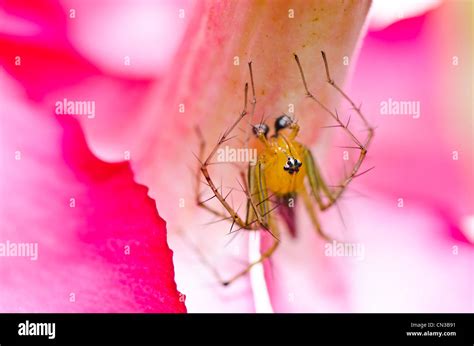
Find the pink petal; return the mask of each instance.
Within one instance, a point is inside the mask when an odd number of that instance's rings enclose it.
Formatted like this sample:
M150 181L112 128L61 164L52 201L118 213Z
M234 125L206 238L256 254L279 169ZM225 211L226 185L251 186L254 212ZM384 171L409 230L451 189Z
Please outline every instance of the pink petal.
M97 116L94 120L91 135L97 132L103 135L100 142L110 143L110 138L119 139L114 142L119 144L124 129L131 129L130 120L144 92L150 85L149 81L142 79L135 79L131 80L106 74L78 53L69 41L67 34L71 23L67 17L67 11L52 1L39 5L35 2L24 1L25 3L7 3L5 7L10 26L5 29L11 29L11 23L20 23L13 27L17 31L8 30L0 31L0 42L2 49L0 60L7 72L20 82L31 99L41 102L50 109L54 109L55 101L67 98L71 100L94 100L96 104L96 110ZM123 151L130 150L130 145L126 145L124 150L120 143L120 155L113 158L116 162L124 159ZM106 154L111 151L116 152L112 144L112 149L96 152L103 158L111 158ZM31 32L27 30L31 24L39 28L39 32ZM18 57L21 63L17 66ZM115 121L110 121L112 116Z
M325 255L324 243L307 227L302 228L301 237L295 241L287 237L283 237L282 248L272 259L267 276L273 309L279 312L473 312L472 306L474 249L465 242L451 238L446 230L452 227L443 217L427 209L417 206L399 208L389 200L378 196L368 200L361 198L356 199L357 203L344 203L342 209L347 229L344 241L364 247L360 257L330 257ZM324 224L327 230L336 230L342 228L338 215L325 215Z
M309 140L314 139L324 118L321 113L310 113L300 104L305 95L292 54L296 51L304 63L310 84L331 105L333 101L324 87L323 68L318 54L321 48L329 51L335 77L342 79L348 67L340 63L345 55L351 56L368 7L366 3L357 3L343 8L333 5L310 6L306 3L288 2L263 6L237 2L221 2L198 6L188 28L196 34L186 36L167 78L151 92L136 120L142 128L138 136L130 136L131 146L137 154L132 159L140 182L150 186L151 194L157 201L158 208L169 222L170 230L185 230L211 259L216 252L223 255L214 260L219 266L223 277L228 278L243 268L247 260L247 236L243 235L223 249L230 236L224 235L230 230L230 223L221 223L210 227L204 224L215 219L206 212L196 212L194 197L194 173L197 168L197 162L192 153L198 151L197 138L194 131L196 124L200 127L208 143L207 153L220 135L234 120L242 108L244 82L249 80L246 62L252 58L255 75L257 105L256 122L264 116L272 123L275 117L288 110L288 105L293 102L300 122L313 118L312 126L304 129L302 136ZM176 252L177 281L188 293L188 306L191 311L251 311L255 309L252 302L248 303L248 277L244 278L224 290L216 285L216 281L203 266L195 262L190 270L190 257L196 260L176 237L171 243ZM220 176L224 177L224 186L235 184L236 173L232 169L222 172L214 170L214 175L220 185ZM223 264L225 257L235 259L238 252L241 260ZM298 19L288 19L288 9L294 9ZM163 169L162 161L173 163L171 169ZM186 106L183 114L179 112L179 104ZM235 194L235 206L239 206L239 195ZM180 199L186 202L184 208L179 208ZM239 59L239 66L233 65L236 55ZM216 47L220 54L215 54Z
M362 46L350 94L356 101L362 102L363 109L377 127L376 136L365 167L375 166L374 170L354 181L340 205L347 228L346 232L335 210L322 217L324 227L328 232L347 241L360 243L366 247L365 260L359 262L353 258L324 257L322 241L313 234L309 222L300 217L302 238L294 242L284 237L282 247L273 260L272 274L268 278L272 301L276 311L316 311L453 312L472 311L473 271L473 248L463 228L469 216L473 214L473 160L471 125L472 102L466 93L471 83L472 62L468 58L470 49L462 30L462 22L452 15L461 8L446 5L424 16L399 22L382 31L368 34ZM407 116L380 116L380 102L389 98L396 100L412 100L421 102L421 115L418 120ZM331 148L323 158L325 173L335 185L342 171L334 168L342 158L342 148ZM458 67L452 64L452 56L457 54L462 62ZM340 145L343 135L336 134L332 145ZM452 160L452 150L460 151L459 161ZM404 208L397 208L398 198L403 198Z
M185 312L184 297L176 289L171 251L167 244L165 223L156 212L154 201L148 197L146 188L135 183L128 163L109 164L95 158L87 147L77 121L66 115L55 118L23 99L20 87L1 75L2 90L12 90L6 95L2 95L2 150L1 209L2 229L0 242L38 243L38 257L36 261L26 257L0 257L1 288L0 303L2 311L51 312ZM71 197L76 205L71 207ZM21 152L21 159L14 158Z
M470 49L465 43L460 22L452 12L463 7L459 4L445 5L427 15L398 22L382 31L370 33L365 39L355 73L351 94L357 99L362 101L366 113L371 115L378 128L377 134L371 151L372 163L376 168L363 182L367 187L389 195L394 199L403 198L407 204L422 203L457 220L459 227L462 216L474 214L474 185L472 177L474 173L471 123L472 103L467 91L471 83L472 63L469 59ZM411 100L420 102L420 117L381 115L381 102L390 100ZM446 22L453 23L444 31L439 25ZM457 67L452 62L453 56L458 56L460 63ZM453 150L459 153L458 160L453 160ZM397 68L392 68L395 60Z
M377 30L381 30L398 21L409 18L423 15L426 12L439 6L443 2L440 0L429 0L419 1L401 0L397 2L389 2L382 0L375 0L372 5L370 13L370 20L369 24L371 29Z
M41 46L56 59L66 54L64 78L54 77L53 87L44 90L27 78L23 79L25 88L36 98L41 98L48 109L52 109L55 101L66 97L70 99L91 99L97 102L97 116L94 120L81 119L87 140L93 152L102 158L111 161L123 160L124 151L131 152L132 161L139 181L150 187L150 194L156 198L160 211L170 223L172 231L180 229L192 230L201 247L219 252L228 239L222 235L229 225L217 225L213 228L200 226L209 220L209 214L195 212L193 193L193 181L187 173L189 164L194 167L196 161L190 152L197 148L193 128L197 123L204 130L206 138L211 143L230 123L242 108L242 86L249 76L245 66L247 59L253 59L258 99L257 117L268 116L272 119L282 112L287 112L289 104L293 104L301 122L311 119L312 127L303 128L302 137L310 142L317 137L319 126L325 119L322 113L312 112L300 103L304 95L292 54L297 51L305 67L309 84L329 106L335 105L335 99L324 86L323 69L318 53L322 49L327 50L334 77L342 81L349 67L341 63L344 56L351 57L368 9L368 3L355 3L342 8L338 5L310 6L306 3L290 2L260 6L255 4L223 2L210 4L198 3L189 19L188 31L165 78L159 80L144 94L148 87L147 83L125 81L102 74L74 61L77 54L69 42L109 73L119 73L116 61L123 53L120 47L111 65L102 59L102 54L87 49L88 39L80 34L87 24L69 22L76 29L67 40L46 41L53 51ZM180 286L189 288L191 310L251 311L253 307L247 279L224 291L200 264L198 259L176 238L170 240L177 253L177 273ZM246 238L233 242L228 252L241 256L246 255ZM224 272L228 277L242 267L242 263L231 263ZM64 18L68 5L64 5L57 22L64 26L58 32L65 32ZM34 68L46 70L50 68L46 59ZM160 164L164 161L173 165L168 170ZM184 114L178 111L180 103L187 108ZM56 80L67 80L63 89ZM233 64L236 55L240 60L239 67ZM178 208L182 199L186 202L186 208ZM294 10L295 18L289 18L289 9ZM220 54L216 55L210 47L218 48ZM152 64L145 63L147 72ZM8 72L17 75L12 67ZM72 78L66 70L73 70ZM28 50L30 42L23 47ZM57 42L62 44L55 50ZM298 90L295 94L287 90Z
M434 313L447 312L473 312L472 295L474 288L474 247L462 241L454 239L445 231L452 226L441 215L419 206L410 206L403 209L387 201L376 200L360 203L352 215L354 222L354 232L365 246L365 260L357 261L349 278L351 285L351 299L354 311L369 312L430 312ZM362 217L364 210L377 210L377 212Z
M163 0L159 1L137 0L103 0L92 3L74 0L61 0L60 2L67 16L68 36L71 43L81 54L107 74L112 74L129 78L146 78L158 76L166 73L186 29L188 20L192 13L193 2L188 0Z

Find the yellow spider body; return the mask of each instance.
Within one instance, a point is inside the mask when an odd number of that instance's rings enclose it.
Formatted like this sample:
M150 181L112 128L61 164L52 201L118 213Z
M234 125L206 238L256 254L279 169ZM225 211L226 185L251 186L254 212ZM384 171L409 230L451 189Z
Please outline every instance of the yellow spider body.
M257 162L262 165L266 187L270 192L278 196L284 196L290 194L299 193L304 187L304 181L306 174L305 165L301 164L297 171L283 169L287 165L289 159L297 162L302 163L305 149L302 144L281 133L266 140L266 145L258 151L258 158Z
M364 124L368 133L365 142L361 142L349 128L349 121L343 122L337 113L332 111L309 91L298 55L294 55L301 77L307 98L317 105L337 123L329 127L340 127L356 145L350 148L359 149L359 155L347 176L334 186L327 184L315 159L309 149L296 140L299 130L299 126L294 118L284 114L278 117L275 122L273 136L268 136L270 129L263 121L256 125L251 125L254 135L253 142L249 143L250 136L247 136L246 147L257 150L256 163L248 165L247 184L240 184L246 196L247 203L245 220L231 205L228 199L231 191L224 196L221 189L214 182L209 172L208 168L215 153L230 137L231 133L247 114L248 94L248 84L245 84L244 109L228 130L225 131L209 155L204 159L203 152L205 144L201 136L201 161L200 171L207 185L213 193L212 197L204 201L200 199L199 189L195 190L197 204L224 220L232 220L230 234L235 224L241 229L252 230L265 230L273 236L273 243L261 254L260 258L252 262L243 270L227 280L220 280L225 286L246 274L252 267L270 257L280 244L280 233L278 225L278 217L272 212L279 207L280 215L285 222L291 234L296 236L294 204L296 198L302 201L316 232L328 242L334 239L325 234L316 214L328 209L339 200L349 183L356 177L370 170L359 174L359 170L367 154L367 149L374 135L374 130L354 103L331 78L325 53L321 52L326 73L327 82L350 104ZM251 114L252 120L255 113L256 96L251 62L249 64L250 81L253 96ZM221 211L204 204L215 197L226 211ZM198 173L197 177L198 183L200 178ZM241 170L242 176L246 174Z

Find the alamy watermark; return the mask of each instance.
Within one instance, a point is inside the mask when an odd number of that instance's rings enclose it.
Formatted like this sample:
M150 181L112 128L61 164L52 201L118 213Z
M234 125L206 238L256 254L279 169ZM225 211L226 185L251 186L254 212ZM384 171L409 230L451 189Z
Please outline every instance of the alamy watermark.
M50 339L55 339L55 323L53 322L39 323L41 322L31 322L27 320L23 323L18 323L18 336L46 336Z
M257 162L257 150L250 148L233 148L226 146L217 150L217 162L248 162L252 165L255 165Z
M4 242L0 242L0 257L29 257L31 261L36 261L38 258L38 243L27 243L11 242L8 240Z
M324 247L325 247L325 256L332 257L354 257L360 260L364 260L365 256L365 248L364 244L359 243L339 242L333 240L332 243L326 243Z
M394 100L391 98L380 102L380 115L403 116L410 116L414 119L417 119L421 117L420 101L398 100Z
M69 100L65 97L64 99L55 103L55 113L58 115L84 115L91 119L95 118L95 101L81 100Z

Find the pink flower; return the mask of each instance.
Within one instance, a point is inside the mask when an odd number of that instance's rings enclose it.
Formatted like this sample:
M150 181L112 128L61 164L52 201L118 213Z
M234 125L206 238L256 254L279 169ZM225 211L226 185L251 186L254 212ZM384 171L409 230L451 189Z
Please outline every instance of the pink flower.
M464 133L455 144L440 124L454 105L460 107L455 114L466 114L463 95L445 98L443 85L453 83L447 72L440 77L434 72L454 68L432 60L431 51L440 59L444 56L430 45L449 6L414 20L397 23L378 33L370 33L361 46L359 63L353 57L369 6L362 2L351 5L287 2L263 6L241 2L134 4L124 1L117 5L105 1L91 7L68 1L43 6L9 4L5 9L10 16L12 32L0 34L1 60L10 76L1 77L11 84L11 75L22 85L12 102L19 100L42 116L40 123L58 124L52 120L55 103L62 99L95 101L95 117L77 116L91 152L104 161L119 162L130 156L135 179L124 163L107 164L91 157L84 144L76 143L81 150L57 162L66 163L87 192L96 196L94 206L110 205L106 197L117 203L108 216L124 231L110 230L102 215L92 212L93 222L83 227L80 222L66 235L50 227L49 218L39 230L50 229L50 244L60 244L71 232L79 237L68 248L74 263L83 264L86 278L105 271L81 260L86 250L90 256L122 269L123 255L117 251L133 240L147 248L132 266L135 270L129 276L120 274L120 288L114 297L126 300L123 306L98 303L91 298L84 310L182 311L181 298L174 287L170 257L155 249L166 244L162 227L155 228L161 238L154 243L144 220L158 221L144 188L128 180L133 179L148 187L160 213L167 222L179 289L187 295L187 307L192 311L268 311L267 297L274 311L472 311L472 248L461 222L472 213L472 172L468 171L472 150ZM349 69L355 70L350 95L363 102L363 109L378 127L366 168L375 165L376 169L356 180L341 203L346 232L335 209L322 217L325 229L364 246L364 259L324 256L325 243L316 235L303 212L298 214L299 236L294 242L284 233L280 249L265 267L266 286L255 274L223 289L176 233L184 230L210 258L238 257L241 261L227 261L219 267L226 278L242 268L248 254L248 237L243 233L226 247L228 224L202 225L213 219L194 205L194 173L197 163L192 154L198 151L194 127L199 124L210 146L238 115L242 106L242 86L247 79L246 61L253 60L257 97L257 117L268 116L270 122L292 104L302 126L301 140L314 148L333 184L341 174L341 134L320 130L328 118L306 100L291 53L297 52L303 63L311 89L332 108L338 106L345 117L349 112L326 83L319 50L327 51L333 77L342 84ZM423 115L417 120L381 118L380 102L390 98L412 98L421 102ZM99 178L105 185L80 178L96 171L95 165L128 171L119 180L129 188L114 189L114 178ZM65 273L67 262L54 257L50 267L36 273ZM52 200L67 200L61 215L70 215L68 186L72 183L56 190L59 195ZM73 292L68 286L87 285L87 280L78 276L75 282L51 287ZM75 123L57 115L67 132L72 127L76 137L80 137ZM124 218L124 206L130 206L137 213L132 221ZM47 310L46 298L25 309ZM449 159L454 146L464 157L457 163ZM117 277L112 275L103 286L115 290ZM7 298L14 295L20 283L11 282ZM111 247L100 248L110 237L118 238ZM26 139L36 148L34 132L29 131ZM361 192L369 198L351 198L350 192ZM224 178L236 179L231 170L221 172ZM87 164L75 165L74 161L87 156ZM45 139L60 141L61 132ZM21 67L15 65L14 56L21 56ZM463 125L464 118L453 116L455 122ZM399 78L408 72L417 79ZM420 56L424 58L425 69L419 67ZM405 202L403 209L397 206L400 197ZM126 225L139 225L138 233ZM54 289L44 288L45 296ZM22 172L12 176L29 177Z

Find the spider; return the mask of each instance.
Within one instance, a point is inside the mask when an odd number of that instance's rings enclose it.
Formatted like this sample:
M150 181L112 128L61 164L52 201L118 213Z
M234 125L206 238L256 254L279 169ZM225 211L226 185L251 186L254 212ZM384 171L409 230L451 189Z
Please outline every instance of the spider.
M273 237L271 246L261 254L260 258L250 264L244 269L227 280L223 280L217 275L221 283L226 286L248 273L252 267L271 257L280 244L280 232L271 208L271 197L277 198L280 206L291 198L300 197L303 201L307 212L316 232L327 241L331 239L323 230L319 221L314 202L319 211L324 211L333 206L340 199L350 182L356 177L369 171L359 172L374 134L374 129L368 122L361 111L349 97L331 78L325 52L321 51L326 74L327 81L354 109L362 121L367 131L367 136L364 142L360 141L349 128L349 122L343 123L337 113L332 111L309 91L304 72L298 56L294 55L306 96L336 121L335 127L342 128L355 145L351 147L359 150L359 155L349 174L335 187L327 184L311 151L297 139L300 127L293 117L284 114L276 119L273 136L269 136L269 126L262 122L252 127L254 147L257 151L257 160L255 164L248 164L247 174L241 171L241 176L246 183L241 186L246 195L246 215L244 219L231 205L216 185L209 172L209 165L216 152L222 145L233 137L231 135L242 119L248 115L248 83L245 84L243 110L233 124L223 133L210 153L204 158L205 141L199 130L200 146L199 169L197 173L197 180L202 175L214 196L206 200L201 200L198 186L196 190L196 204L217 216L232 221L232 226L237 225L239 229L268 231ZM252 95L250 114L252 120L257 102L255 92L252 63L248 62ZM213 198L217 199L226 211L218 210L205 203ZM287 224L292 232L291 220L294 216L291 212L286 217ZM248 147L250 131L246 142Z

